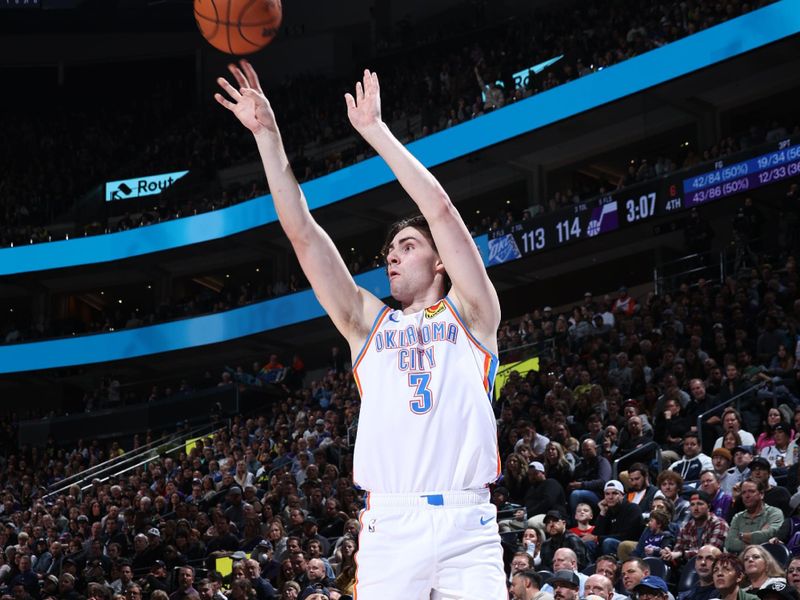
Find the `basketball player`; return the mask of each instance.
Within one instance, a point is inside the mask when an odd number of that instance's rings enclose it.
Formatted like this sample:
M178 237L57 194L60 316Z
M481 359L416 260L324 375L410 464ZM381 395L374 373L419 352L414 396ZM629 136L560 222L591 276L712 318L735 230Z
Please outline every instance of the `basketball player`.
M393 226L384 249L391 292L402 308L395 311L355 283L330 238L312 218L302 191L290 169L275 117L251 64L242 60L241 67L229 66L239 89L220 77L217 82L228 95L215 94L216 100L235 115L255 136L279 220L319 301L350 346L355 379L362 398L354 460L354 482L368 492L359 541L356 593L359 600L373 600L402 597L498 600L507 598L495 508L489 501L488 485L499 476L496 429L491 400L497 352L496 333L500 318L499 300L466 226L438 181L413 157L382 122L378 76L368 70L345 99L350 123L387 163L423 216ZM388 437L388 429L402 434ZM445 290L448 276L453 286Z

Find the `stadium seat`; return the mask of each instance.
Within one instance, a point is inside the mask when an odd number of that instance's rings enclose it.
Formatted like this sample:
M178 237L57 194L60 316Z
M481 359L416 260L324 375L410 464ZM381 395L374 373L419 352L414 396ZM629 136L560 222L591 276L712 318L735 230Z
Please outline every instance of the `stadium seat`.
M660 577L666 581L669 576L669 567L661 558L655 557L645 557L644 561L648 566L650 570L650 574L656 576Z
M781 543L765 543L761 546L778 562L782 569L786 569L791 559L791 554L787 547Z
M538 571L539 577L540 575L542 586L546 583L552 578L554 574L552 571L546 570L542 570Z
M519 545L522 536L523 530L518 530L514 531L506 531L500 533L501 542L515 547Z
M692 557L681 570L678 581L677 588L677 592L680 593L688 590L695 586L699 580L699 577L695 569L695 557Z

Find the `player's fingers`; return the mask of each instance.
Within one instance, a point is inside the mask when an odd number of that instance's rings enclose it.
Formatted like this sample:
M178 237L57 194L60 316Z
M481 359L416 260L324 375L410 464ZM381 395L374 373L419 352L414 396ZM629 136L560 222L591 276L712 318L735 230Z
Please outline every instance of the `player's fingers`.
M227 92L234 100L239 100L241 97L241 93L234 87L223 77L218 77L217 82L223 90Z
M224 107L229 110L233 110L236 105L225 98L219 93L215 93L214 96L215 100Z
M250 87L249 83L247 79L241 70L234 64L232 63L228 65L229 72L230 71L236 80L240 88L245 88Z
M356 107L356 103L354 97L349 93L345 93L344 98L348 109L353 109Z
M380 89L378 76L377 73L373 72L371 74L371 79L373 83L375 91L379 92Z
M363 87L361 82L357 82L356 85L356 99L359 103L363 100L364 96L364 92Z
M240 62L248 80L250 82L250 86L262 93L262 90L258 76L255 70L249 62L245 59L241 59Z

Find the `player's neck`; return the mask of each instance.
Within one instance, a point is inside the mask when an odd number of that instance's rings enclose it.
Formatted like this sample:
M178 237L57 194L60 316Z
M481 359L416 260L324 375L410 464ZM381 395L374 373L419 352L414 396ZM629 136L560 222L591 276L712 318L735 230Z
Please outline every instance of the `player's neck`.
M417 312L433 305L444 297L444 290L437 286L431 286L426 290L416 295L408 301L400 300L403 314L409 314Z

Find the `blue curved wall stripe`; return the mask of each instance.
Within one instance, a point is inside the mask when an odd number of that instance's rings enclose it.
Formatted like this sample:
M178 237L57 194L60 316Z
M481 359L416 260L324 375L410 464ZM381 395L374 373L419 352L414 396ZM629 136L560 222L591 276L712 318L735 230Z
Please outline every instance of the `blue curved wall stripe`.
M128 330L27 343L0 346L0 374L119 360L227 341L321 317L325 313L310 289L220 313L185 319ZM389 286L384 269L375 269L355 277L357 283L380 298L389 297Z
M424 165L432 167L670 80L800 32L800 0L783 0L776 3L577 80L410 144L409 148ZM124 232L63 241L0 249L0 275L60 268L115 260L218 239L276 221L276 214L270 202L258 198L226 209L158 224ZM375 157L336 172L305 183L303 188L311 208L316 209L393 181L394 177L381 158Z

